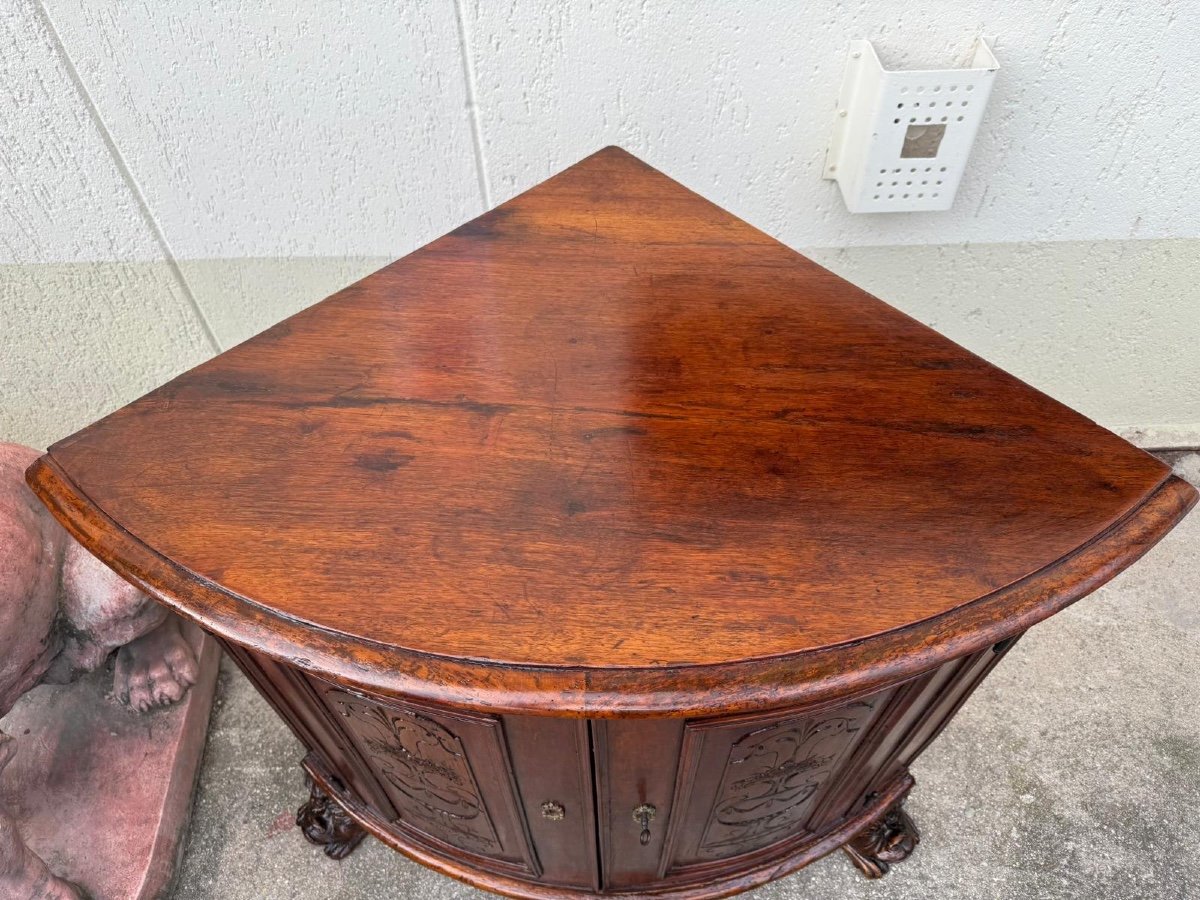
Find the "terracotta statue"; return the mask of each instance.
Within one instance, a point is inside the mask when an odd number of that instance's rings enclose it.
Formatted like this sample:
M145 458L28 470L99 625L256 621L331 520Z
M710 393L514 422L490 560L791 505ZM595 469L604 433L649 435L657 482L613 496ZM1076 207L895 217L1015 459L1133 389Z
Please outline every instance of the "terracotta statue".
M197 660L175 617L106 568L66 534L24 484L23 471L41 454L29 448L0 442L0 717L9 711L20 696L39 683L65 683L102 665L115 650L113 697L140 713L179 701L198 676ZM10 816L0 808L0 898L81 898L81 890L50 873L45 863L24 845ZM17 750L14 739L0 730L0 775Z

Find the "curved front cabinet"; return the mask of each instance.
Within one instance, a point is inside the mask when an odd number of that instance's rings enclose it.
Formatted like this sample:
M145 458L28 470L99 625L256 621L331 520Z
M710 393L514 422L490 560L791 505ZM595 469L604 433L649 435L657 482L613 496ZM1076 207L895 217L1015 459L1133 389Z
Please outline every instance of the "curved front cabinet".
M615 147L604 150L435 242L239 345L56 444L25 473L29 486L75 539L137 588L221 638L304 743L312 794L297 816L306 837L342 859L368 831L426 864L490 890L550 900L602 894L699 900L754 887L841 846L872 877L913 851L918 835L899 803L912 784L907 768L1018 634L1089 593L1137 560L1187 513L1198 494L1165 464L769 238Z
M485 714L372 694L329 682L233 645L229 652L283 716L309 751L306 766L317 782L360 826L426 864L487 889L528 898L610 895L703 898L749 888L786 873L876 827L912 786L907 768L1014 642L1008 641L874 693L805 708L702 719L588 719ZM850 854L864 870L887 863L861 859L850 847Z

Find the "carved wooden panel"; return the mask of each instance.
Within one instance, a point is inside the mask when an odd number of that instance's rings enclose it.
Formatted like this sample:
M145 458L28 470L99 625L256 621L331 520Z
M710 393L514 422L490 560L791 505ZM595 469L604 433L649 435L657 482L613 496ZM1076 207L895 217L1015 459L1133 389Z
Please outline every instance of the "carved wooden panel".
M230 651L305 742L400 842L506 876L582 890L630 892L664 881L681 886L699 884L728 872L799 853L898 779L1011 644L1007 641L876 694L803 712L751 714L711 719L567 720L488 715L424 703L383 698L340 687L235 647ZM649 808L654 814L643 821L636 812Z
M330 691L328 695L341 715L350 720L348 727L356 734L377 774L401 798L396 802L402 816L423 830L451 844L485 854L499 853L501 846L459 738L433 720L408 709L388 707L366 701L344 691Z
M490 862L494 868L537 874L537 864L529 848L524 819L517 801L512 772L499 720L489 716L446 711L428 706L380 700L322 684L320 691L327 706L339 719L386 792L398 814L397 826L431 845L444 844Z
M676 871L745 855L806 835L809 818L887 700L883 694L800 717L760 717L688 724L685 736L679 796L676 820L680 826L672 829L665 871Z
M718 794L710 812L698 852L704 856L725 857L768 844L792 834L804 821L816 792L829 778L839 760L863 726L872 706L861 703L825 716L765 728L742 737L732 747Z

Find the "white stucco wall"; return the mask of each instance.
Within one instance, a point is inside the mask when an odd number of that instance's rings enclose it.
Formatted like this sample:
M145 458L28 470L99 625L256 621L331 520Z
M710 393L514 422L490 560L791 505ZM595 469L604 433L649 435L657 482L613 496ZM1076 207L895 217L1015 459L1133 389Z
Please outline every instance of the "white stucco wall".
M1097 0L1035 4L930 0L921 4L747 2L489 2L350 0L130 3L125 0L12 0L0 8L0 252L0 437L44 444L393 257L399 256L605 144L619 143L703 194L1104 423L1200 443L1200 194L1200 94L1191 89L1199 68L1200 5L1180 0L1119 4ZM891 65L936 66L960 60L980 32L991 36L1003 67L955 208L946 213L851 216L820 171L848 41L871 37Z
M503 199L603 142L617 142L793 246L1076 240L1200 236L1200 200L1195 195L1197 152L1188 133L1200 120L1200 98L1179 67L1197 69L1200 4L1185 2L1015 2L1011 0L829 3L569 3L541 0L536 3L483 3L471 8L468 31L476 76L484 159L494 199ZM871 38L891 67L943 67L965 61L979 33L990 35L1002 68L954 209L944 214L847 214L835 188L820 177L849 41Z

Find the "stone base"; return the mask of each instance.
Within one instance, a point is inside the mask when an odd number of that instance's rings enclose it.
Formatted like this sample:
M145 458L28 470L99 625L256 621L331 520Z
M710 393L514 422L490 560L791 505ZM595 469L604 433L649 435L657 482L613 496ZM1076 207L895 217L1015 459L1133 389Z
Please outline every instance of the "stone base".
M69 686L40 686L24 696L0 723L15 740L18 752L0 778L0 802L15 820L26 844L48 864L53 873L81 885L92 897L107 900L149 900L162 894L172 878L183 846L216 683L219 655L215 642L190 624L183 626L199 661L199 677L180 704L146 714L130 712L111 697L112 669L104 668Z

